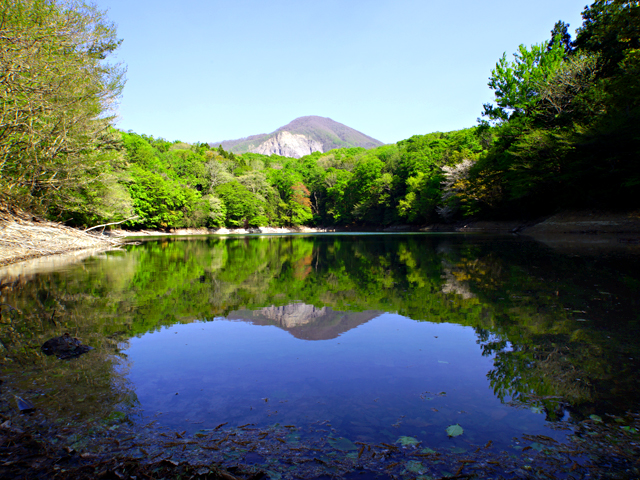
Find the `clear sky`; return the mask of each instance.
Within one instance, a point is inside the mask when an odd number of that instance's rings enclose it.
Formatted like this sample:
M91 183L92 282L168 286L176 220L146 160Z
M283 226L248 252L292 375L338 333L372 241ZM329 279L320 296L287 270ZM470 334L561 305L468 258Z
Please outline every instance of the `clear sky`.
M388 144L418 134L459 129L475 125L484 103L494 98L486 83L493 67L504 51L510 57L520 44L530 45L547 40L557 19L570 24L571 35L581 24L581 14L587 0L124 0L94 0L118 26L118 36L124 40L116 59L127 65L127 82L118 111L118 128L172 140L212 142L271 132L300 116L313 115L329 117Z

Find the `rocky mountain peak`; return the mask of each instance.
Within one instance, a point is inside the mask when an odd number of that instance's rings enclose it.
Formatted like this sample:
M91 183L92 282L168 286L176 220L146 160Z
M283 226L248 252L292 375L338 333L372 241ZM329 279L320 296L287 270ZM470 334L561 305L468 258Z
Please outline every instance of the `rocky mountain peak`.
M224 149L239 154L249 152L270 155L274 154L289 157L298 158L317 151L324 152L337 148L362 147L368 149L383 145L383 143L358 131L329 118L317 116L304 116L297 119L269 134L255 135L241 139L213 143L213 145L221 144Z

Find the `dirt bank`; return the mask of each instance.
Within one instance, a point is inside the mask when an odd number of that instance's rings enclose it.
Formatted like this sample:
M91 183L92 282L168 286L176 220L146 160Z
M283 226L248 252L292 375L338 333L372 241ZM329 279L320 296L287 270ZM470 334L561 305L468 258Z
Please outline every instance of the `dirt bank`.
M625 212L616 212L597 210L566 210L553 215L533 220L501 220L497 221L468 219L449 224L435 224L424 227L420 231L431 232L460 232L501 233L517 233L531 236L564 234L617 234L621 235L640 234L640 210Z
M104 250L116 247L123 243L122 239L108 237L98 234L85 232L56 223L40 219L19 211L13 211L0 207L0 265L5 265L33 258L89 249L95 250Z
M625 212L611 212L595 210L583 210L581 211L563 211L523 230L525 234L534 236L541 234L640 234L640 210Z

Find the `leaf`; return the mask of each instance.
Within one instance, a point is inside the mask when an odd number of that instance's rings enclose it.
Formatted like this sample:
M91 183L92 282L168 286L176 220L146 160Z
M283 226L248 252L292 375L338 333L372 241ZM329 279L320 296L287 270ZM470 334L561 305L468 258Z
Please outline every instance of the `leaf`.
M545 447L541 444L537 442L535 442L530 445L530 447L533 449L539 452L541 452L544 448Z
M299 443L301 437L299 434L295 433L289 433L285 438L287 443L296 445L297 444Z
M448 436L451 437L456 437L462 435L464 431L462 427L458 424L454 424L456 425L450 425L446 430Z
M438 360L438 363L443 364L449 364L449 362L445 361Z
M421 463L417 461L408 461L405 466L407 471L414 473L422 473L425 469L422 463Z
M417 445L422 442L413 437L406 436L402 436L394 443L399 443L404 447L409 446L413 446Z
M602 423L603 421L601 417L597 415L593 414L589 416L589 418L597 423Z
M114 411L106 417L104 421L107 423L114 422L121 422L125 420L126 418L126 414L122 412L118 411Z
M543 409L540 407L536 406L532 406L530 409L533 413L537 414L541 414L543 413Z
M349 451L353 450L354 451L358 450L357 446L352 442L348 439L343 437L335 438L329 437L328 442L331 446L337 450L344 451Z

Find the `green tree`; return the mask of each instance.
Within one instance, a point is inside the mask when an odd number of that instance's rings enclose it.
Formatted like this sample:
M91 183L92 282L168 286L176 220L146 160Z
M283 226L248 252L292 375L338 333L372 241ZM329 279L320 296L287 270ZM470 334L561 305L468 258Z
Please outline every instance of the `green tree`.
M419 171L415 176L410 177L407 181L407 187L408 191L405 197L399 200L398 207L399 216L407 220L411 223L426 223L431 220L436 208L441 198L441 184L444 177L440 174L429 175Z
M392 175L385 171L386 164L376 156L373 151L358 161L354 170L349 187L352 191L353 205L352 213L355 219L362 222L371 223L379 223L384 217L384 209L390 207L391 197L391 191Z
M114 26L98 8L81 1L65 2L58 0L14 0L2 2L0 13L0 134L0 195L4 201L17 202L32 208L47 207L61 197L53 194L78 183L90 184L96 173L92 168L106 157L94 153L114 146L116 139L109 127L113 117L111 112L124 84L124 68L105 61L120 45ZM64 205L56 206L64 211Z
M488 103L484 105L484 111L482 115L491 121L499 123L516 118L522 118L532 114L539 100L539 89L546 83L547 79L555 73L562 64L565 56L564 48L561 42L556 42L548 49L549 43L545 42L527 49L524 45L520 45L513 62L509 62L504 53L492 71L488 85L495 92L496 105Z
M349 189L350 182L353 175L351 172L343 169L330 168L327 172L325 180L327 195L326 209L329 222L333 224L340 224L349 223L352 219L352 193Z
M230 227L241 228L264 226L267 222L267 218L264 214L264 205L260 202L258 198L237 181L233 181L219 186L215 189L216 194L224 203L226 211L226 225Z
M557 42L561 43L564 49L566 55L570 54L573 50L573 46L571 40L571 36L568 31L570 25L566 24L562 21L557 21L551 33L551 38L547 46L547 51L551 50Z
M209 202L209 211L208 215L209 217L207 221L206 226L212 228L219 228L225 226L226 216L226 207L224 203L220 198L215 195L213 195L202 197Z
M596 0L590 6L586 6L582 14L583 24L577 31L575 47L584 52L598 53L603 60L602 76L610 76L623 67L621 63L629 53L640 49L640 2L636 0Z

